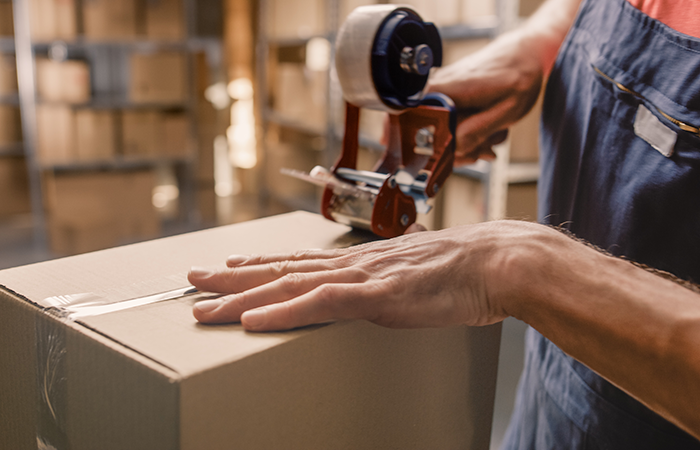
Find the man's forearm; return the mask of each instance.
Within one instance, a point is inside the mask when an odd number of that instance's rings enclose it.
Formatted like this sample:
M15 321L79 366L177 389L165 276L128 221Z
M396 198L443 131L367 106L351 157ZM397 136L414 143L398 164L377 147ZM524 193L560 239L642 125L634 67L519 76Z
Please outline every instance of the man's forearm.
M576 16L581 0L547 0L516 32L526 45L534 49L540 57L545 74L549 73L556 57L558 50L573 22Z
M511 313L531 325L567 353L683 428L700 438L700 323L700 296L688 289L618 258L608 256L564 236L553 236L530 245L530 256L524 256L525 269L519 272L526 287Z

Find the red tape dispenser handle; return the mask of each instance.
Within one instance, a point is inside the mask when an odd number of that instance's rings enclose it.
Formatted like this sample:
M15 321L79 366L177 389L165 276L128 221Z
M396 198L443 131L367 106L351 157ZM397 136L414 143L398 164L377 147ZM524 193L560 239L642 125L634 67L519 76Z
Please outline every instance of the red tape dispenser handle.
M340 194L331 186L327 186L324 192L321 210L326 218L354 226L368 229L379 236L389 238L401 235L416 221L418 211L416 206L419 202L423 209L430 207L425 202L436 195L451 172L454 159L456 119L456 112L453 102L443 94L428 94L418 107L408 109L397 115L391 115L387 148L372 174L356 170L359 141L359 108L347 102L345 132L341 155L331 171L337 178L365 189L373 183L373 193L361 198L350 198Z

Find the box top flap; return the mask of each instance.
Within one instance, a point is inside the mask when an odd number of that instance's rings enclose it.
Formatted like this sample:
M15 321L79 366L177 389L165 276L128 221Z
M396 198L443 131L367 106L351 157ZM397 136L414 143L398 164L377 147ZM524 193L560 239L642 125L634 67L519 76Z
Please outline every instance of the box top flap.
M312 248L337 248L360 242L362 237L349 234L349 228L310 213L297 212L283 215L65 258L0 271L0 285L43 307L49 306L45 299L59 295L93 294L110 302L138 298L187 286L186 274L191 266L224 267L227 256L234 254L266 254ZM313 328L281 333L246 333L239 324L210 326L198 324L192 316L191 307L194 300L191 296L102 315L79 318L79 322L99 333L166 366L184 376L242 358L311 332Z

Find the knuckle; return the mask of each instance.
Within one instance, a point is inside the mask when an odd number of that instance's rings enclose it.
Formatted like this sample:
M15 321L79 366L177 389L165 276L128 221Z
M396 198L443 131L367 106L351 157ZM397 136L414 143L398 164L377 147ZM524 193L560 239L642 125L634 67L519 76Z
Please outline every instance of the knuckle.
M289 261L276 261L268 264L268 268L270 273L273 277L278 278L283 276L289 272Z
M337 295L335 286L328 284L320 285L316 290L315 295L318 302L321 307L335 318L342 309L341 303Z
M295 273L288 273L280 278L278 282L280 287L286 294L290 295L294 295L300 292L301 287L303 282L303 278L301 274Z

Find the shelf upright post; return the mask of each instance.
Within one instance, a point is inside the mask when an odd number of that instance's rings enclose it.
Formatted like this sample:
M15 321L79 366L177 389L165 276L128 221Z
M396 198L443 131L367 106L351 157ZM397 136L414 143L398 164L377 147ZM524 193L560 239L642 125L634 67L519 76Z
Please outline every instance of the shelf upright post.
M268 88L269 54L270 56L269 45L268 26L270 10L269 0L257 0L257 32L255 50L255 85L257 115L256 122L261 124L259 128L260 134L257 139L261 155L260 161L259 184L259 195L263 202L266 203L271 199L267 181L268 173L268 146L266 137L269 129L268 122L270 118Z
M506 141L494 147L494 151L496 154L496 159L490 163L490 167L486 178L485 191L485 220L496 220L505 218L506 214L506 207L509 179L510 153L511 140L509 136ZM496 0L496 12L498 16L497 35L501 34L510 30L517 26L519 19L519 0Z
M181 205L185 213L185 220L189 226L199 226L201 222L201 217L197 202L197 193L196 172L199 156L199 142L196 133L197 125L196 121L197 91L195 83L195 61L191 44L197 30L197 9L194 0L182 0L185 19L184 54L187 63L186 77L189 90L186 102L186 113L189 119L189 133L194 145L195 154L191 154L182 166L180 177L181 191Z
M23 138L23 146L28 170L35 245L39 251L45 251L48 247L46 220L46 215L44 210L41 165L39 161L37 148L36 89L36 73L34 59L34 52L31 41L29 4L29 0L13 0L16 63L17 67L19 98Z
M338 124L344 124L344 118L337 117L340 111L345 111L342 106L343 98L338 79L335 67L335 59L336 51L335 42L339 26L340 17L340 0L326 0L326 36L330 43L329 65L327 74L326 113L326 150L323 156L323 162L324 167L332 167L339 153L340 140L338 138L337 128Z

